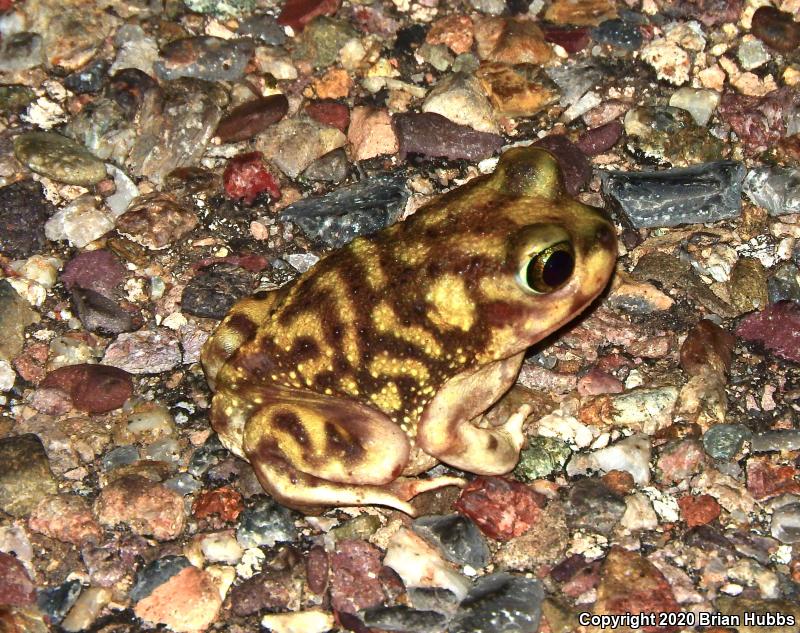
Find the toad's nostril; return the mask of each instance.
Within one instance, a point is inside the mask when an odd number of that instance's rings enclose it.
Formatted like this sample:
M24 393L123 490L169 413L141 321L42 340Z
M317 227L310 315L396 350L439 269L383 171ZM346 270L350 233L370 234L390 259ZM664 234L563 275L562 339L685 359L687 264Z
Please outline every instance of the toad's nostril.
M598 243L604 247L609 249L613 248L616 240L613 230L608 225L602 224L596 231L595 238Z

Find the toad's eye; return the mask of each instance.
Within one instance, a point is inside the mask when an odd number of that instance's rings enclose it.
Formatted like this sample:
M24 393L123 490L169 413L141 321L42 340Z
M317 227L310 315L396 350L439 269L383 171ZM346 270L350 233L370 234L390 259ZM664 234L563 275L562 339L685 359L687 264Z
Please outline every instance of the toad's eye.
M568 281L574 271L575 259L573 250L569 242L563 241L551 245L530 257L524 265L520 273L520 277L531 291L538 293L549 293L560 287Z

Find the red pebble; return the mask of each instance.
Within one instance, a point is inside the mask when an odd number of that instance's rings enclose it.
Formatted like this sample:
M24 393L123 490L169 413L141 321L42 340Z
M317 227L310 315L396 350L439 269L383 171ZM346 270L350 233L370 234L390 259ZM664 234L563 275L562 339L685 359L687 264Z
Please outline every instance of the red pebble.
M771 305L759 312L748 314L740 323L736 331L737 335L745 340L761 342L765 347L779 356L795 362L800 362L800 346L797 342L800 338L800 302L790 301L782 301Z
M231 159L223 174L223 181L226 194L232 199L243 199L247 204L251 204L260 193L267 192L273 200L278 200L281 196L280 188L276 179L264 166L261 152L252 152L239 155Z
M542 29L546 41L561 46L567 53L572 54L579 52L585 48L589 44L590 40L589 29L585 27L575 28L571 28L555 26L547 26Z
M306 107L306 113L312 118L320 123L336 128L345 133L349 125L350 117L349 109L346 105L330 100L319 100L309 103Z
M90 413L104 413L121 407L133 393L133 384L132 377L128 372L112 366L93 364L78 364L59 368L49 373L42 382L40 386L48 388L58 388L68 393L73 406L77 409Z
M541 509L545 503L545 497L519 482L499 477L478 477L465 487L454 507L459 511L472 519L484 533L495 540L506 541L523 534L530 529L539 518Z
M719 517L721 511L721 507L714 497L706 494L696 496L688 495L679 498L678 503L682 515L688 527L694 527L707 524L713 521Z
M800 494L800 481L794 480L799 471L794 467L789 465L782 466L773 464L767 459L751 458L747 464L746 470L748 491L758 500L763 500L783 494Z
M218 515L223 521L231 522L237 519L243 508L243 502L241 494L226 486L217 489L201 493L198 497L193 506L193 514L195 518L200 519L209 517L213 515Z
M341 0L287 0L283 6L277 21L283 26L290 26L296 31L300 31L314 18L323 15L332 15L338 10L341 5Z

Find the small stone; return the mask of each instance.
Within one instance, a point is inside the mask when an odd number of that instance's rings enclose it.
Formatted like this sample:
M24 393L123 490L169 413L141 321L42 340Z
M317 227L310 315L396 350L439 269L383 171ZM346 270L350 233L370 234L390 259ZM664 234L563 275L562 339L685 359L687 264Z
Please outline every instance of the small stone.
M591 31L592 38L599 43L617 47L627 51L637 51L641 46L643 41L642 32L639 24L621 19L610 19L602 22Z
M126 475L114 481L102 490L94 505L94 510L101 524L112 527L122 523L128 525L133 532L140 535L151 536L160 541L167 541L177 538L183 531L185 523L185 516L182 496L160 484L138 475Z
M57 483L51 471L48 457L40 439L35 434L25 434L0 439L0 506L4 512L18 518L31 514L43 498L57 493Z
M9 73L28 70L41 65L44 61L43 39L39 34L28 32L19 32L3 38L0 44L0 72Z
M468 565L476 569L480 569L486 566L490 560L490 554L487 544L477 527L469 518L456 514L446 516L436 515L423 517L414 521L413 526L414 531L440 549L446 559L459 565Z
M336 628L336 622L333 614L316 609L279 614L264 615L261 620L261 626L274 633L325 633Z
M198 219L195 213L183 205L170 193L155 192L135 198L125 213L117 219L117 230L135 242L153 250L165 248L181 239L198 225Z
M386 631L401 631L409 633L436 633L444 631L447 620L446 615L433 611L419 611L403 605L387 607L377 607L365 610L362 614L364 622L367 626Z
M800 362L800 348L797 344L797 340L800 335L800 303L791 301L783 301L769 306L762 311L748 315L741 321L736 331L736 335L747 341L759 342L767 349L779 356L795 362Z
M233 588L230 597L231 606L233 613L239 616L247 616L265 610L287 610L299 603L303 582L302 575L295 574L291 568L284 570L270 570L256 574Z
M227 486L226 486L202 493L198 497L194 503L192 512L195 519L202 519L217 516L224 522L231 522L236 520L243 510L243 503L241 494Z
M316 17L335 14L341 5L341 0L288 0L283 5L278 19L278 23L284 26L288 26L298 32L303 30L304 27Z
M753 453L759 452L787 452L800 450L800 430L790 429L781 429L752 435L750 449Z
M610 534L621 519L626 510L626 504L622 497L613 492L596 479L583 479L574 483L568 494L568 504L566 509L568 524L571 529L582 529L602 534Z
M243 35L261 40L265 44L272 46L282 46L287 38L283 28L278 23L274 16L266 14L256 14L248 17L241 21L237 31Z
M48 239L53 241L66 240L72 245L81 248L106 234L114 228L114 218L108 211L101 207L98 198L90 194L84 194L56 212L45 224L45 234Z
M706 494L693 496L691 495L686 495L678 499L678 504L680 508L682 517L689 528L707 524L717 519L721 512L721 507L714 497Z
M580 420L586 424L596 424L602 427L625 427L647 435L652 435L658 430L671 424L673 412L679 393L677 388L670 386L655 388L638 388L619 394L605 394L594 398L581 408Z
M133 123L127 116L123 108L113 100L103 97L99 97L88 104L68 122L64 129L64 134L70 138L83 145L96 157L105 161L111 160L121 164L126 160L135 142L136 131Z
M294 51L292 57L297 60L307 60L316 69L326 68L340 62L341 58L340 52L351 39L360 38L359 34L349 22L321 16L313 20L306 26Z
M524 64L542 65L549 61L553 55L552 49L545 40L542 31L534 21L517 18L494 17L480 19L475 25L475 37L477 44L478 57L482 60L513 65Z
M548 24L542 26L545 41L561 46L567 53L573 55L581 51L587 47L591 41L590 30L586 27L580 27L576 28L559 26Z
M72 302L78 317L86 330L106 334L116 334L133 331L141 326L141 320L135 308L131 310L121 307L115 300L89 289L75 288L71 293Z
M529 482L546 477L561 470L572 453L568 445L560 439L542 436L528 437L528 446L521 451L519 461L513 472L514 477L524 482Z
M37 597L37 605L48 617L53 623L60 623L75 604L82 591L82 586L80 580L74 579L57 586L41 590Z
M501 631L508 633L524 633L538 630L545 593L539 580L505 573L495 573L480 578L460 605L458 611L448 627L449 633L494 633Z
M544 497L522 483L498 477L477 477L465 487L455 505L455 509L471 518L489 538L505 541L523 534L538 521L542 508L545 504Z
M269 129L269 134L263 133L256 138L256 148L289 177L295 178L315 160L333 150L345 145L346 137L338 129L321 125L311 119L291 118L284 120Z
M744 0L675 0L667 11L669 15L676 18L699 20L702 24L708 27L716 26L725 23L734 23L738 21L744 4Z
M0 552L0 605L7 606L21 606L33 604L36 598L35 587L28 575L23 564L12 555L4 552Z
M555 0L547 9L544 15L546 20L559 24L566 24L582 26L590 25L596 25L616 17L616 10L615 3L611 0Z
M501 136L484 132L480 132L466 126L456 124L443 116L433 113L405 113L392 116L399 140L399 154L401 161L409 154L419 154L432 157L444 157L452 160L456 159L479 160L490 157L501 149L504 141Z
M560 134L552 134L544 137L535 142L533 146L544 148L553 154L558 162L563 181L564 187L569 195L575 196L586 186L592 175L591 165L586 157L578 147L565 136Z
M751 22L751 33L772 48L783 53L788 53L796 49L800 44L800 24L794 21L792 13L781 11L771 6L761 6L754 12Z
M106 296L111 296L115 289L127 276L126 269L117 256L108 250L100 249L91 251L83 251L78 253L66 263L60 277L65 286L69 290L76 288L90 289Z
M557 86L543 73L536 68L528 66L514 67L503 64L489 62L481 65L478 70L477 75L496 112L512 117L531 116L543 110L548 106L558 101L559 93Z
M794 467L789 465L783 466L772 464L767 458L750 458L747 463L746 471L747 479L747 490L758 500L763 500L785 494L800 494L800 481L794 480L799 471Z
M25 339L24 331L27 326L38 321L38 315L31 309L29 304L20 296L6 279L0 281L0 358L10 362L22 352Z
M210 13L222 17L238 17L246 15L250 13L256 8L257 4L254 0L184 0L184 4L193 12L206 14Z
M753 203L762 207L772 216L778 216L800 213L800 170L793 168L786 168L766 166L758 166L749 170L744 180L743 187L744 192Z
M573 477L580 474L585 474L591 471L598 471L606 473L613 471L624 471L630 473L637 485L647 485L650 480L650 472L649 465L651 450L649 439L644 435L636 435L624 439L604 448L596 450L590 453L580 453L573 456L567 466L567 474Z
M263 546L271 547L278 542L291 542L297 539L297 531L294 525L294 517L290 510L278 504L271 499L262 497L258 499L254 505L245 509L239 516L239 525L237 529L237 539L244 549Z
M21 180L0 188L0 252L13 259L27 257L44 250L46 244L44 228L47 218L55 212L54 207L45 199L42 184L31 180Z
M381 604L385 598L380 578L381 572L381 552L374 546L364 541L356 540L339 541L330 558L331 571L330 580L331 605L338 611L352 613Z
M733 349L736 343L735 337L729 332L708 319L701 319L689 332L680 349L680 363L684 371L691 376L701 375L708 369L724 374L729 371L733 356Z
M112 598L112 591L104 587L90 586L81 591L73 607L61 623L61 628L69 633L74 633L87 630L91 627Z
M311 118L325 126L336 128L342 132L346 132L350 121L350 111L347 105L330 100L319 100L309 102L304 110Z
M242 77L248 62L254 51L254 43L248 39L234 39L228 40L210 36L199 36L174 40L163 47L161 52L162 60L157 61L154 66L156 74L160 80L173 80L182 77L190 77L210 81L235 81Z
M430 91L422 105L422 112L439 114L456 124L467 126L475 130L488 133L498 133L498 128L492 108L480 83L474 76L463 73L451 73L439 81L435 87Z
M689 479L700 471L704 465L705 457L704 446L699 442L692 439L685 439L665 445L661 448L656 467L659 481L668 484L678 484Z
M608 204L637 228L668 227L694 223L709 223L738 216L741 212L741 183L744 176L744 167L739 161L718 161L685 168L670 169L656 172L628 172L614 171L602 172L603 192Z
M743 69L749 71L762 66L770 60L770 56L763 43L758 40L745 40L739 44L737 52L737 57Z
M740 313L745 313L765 308L768 303L767 273L762 263L757 258L739 258L731 271L729 283L731 305Z
M753 155L766 150L781 139L787 136L800 100L800 95L790 88L786 86L773 91L762 97L742 95L732 92L724 92L718 107L718 113L721 120L729 125L739 138L748 155Z
M97 183L106 177L106 170L103 162L92 155L86 148L67 138L53 132L26 132L15 139L14 152L17 159L31 170L59 182L76 185L89 186Z
M712 90L698 89L690 87L682 87L672 94L669 101L670 106L683 109L690 113L694 121L698 126L705 127L716 109L720 101L720 96L718 92Z
M643 47L640 53L640 58L655 70L657 78L679 86L685 83L689 80L691 65L690 55L676 43L666 38L658 38Z
M474 25L472 19L466 15L451 14L437 20L432 24L425 41L430 44L435 45L442 44L446 46L457 55L469 52L472 47L474 36Z
M68 393L73 405L76 409L90 413L104 413L121 407L133 395L133 383L131 375L118 368L95 364L79 364L62 367L49 373L39 386L58 388Z
M154 374L169 371L181 363L181 353L179 343L174 333L164 327L154 330L141 330L134 332L120 334L106 349L102 362L107 365L115 366L132 374Z
M654 530L658 528L659 524L659 518L655 510L651 501L644 493L637 493L625 495L626 510L620 521L620 526L630 532L634 532L642 530Z
M345 151L341 148L328 153L315 161L307 168L302 173L302 177L311 181L324 182L329 182L337 184L345 180L349 176L350 165Z
M635 552L629 552L619 546L614 546L604 560L600 575L601 580L597 588L597 599L592 610L594 614L601 615L630 613L635 614L643 613L674 612L681 611L676 601L669 583L662 573L649 561ZM676 626L647 626L649 633L666 633L677 630Z
M184 289L181 298L181 308L184 313L206 318L222 319L235 302L253 292L255 283L252 273L239 267L228 264L214 264L195 274Z
M265 167L260 152L250 152L235 156L229 162L223 174L223 181L226 194L233 199L242 199L247 204L252 204L256 197L262 193L266 192L272 200L279 200L281 196L280 187L276 179Z
M800 502L785 504L773 511L771 519L770 532L774 538L778 539L782 543L791 544L800 542Z
M330 247L337 248L349 242L357 236L376 232L396 221L404 208L409 193L406 187L404 174L400 172L387 172L377 174L350 185L338 188L322 196L306 198L286 207L282 211L281 218L290 220L299 226L310 237L320 239Z
M134 614L146 622L166 624L168 628L177 633L192 633L206 630L217 618L222 602L219 590L211 575L203 570L190 566L183 569L158 586L147 596L137 601L134 607Z
M775 303L788 300L800 302L800 271L797 266L790 262L786 262L777 266L768 280L769 303Z
M248 140L282 119L288 111L289 104L285 95L277 94L248 101L236 107L220 120L214 133L224 143L236 142Z
M624 130L623 125L618 121L612 121L610 122L588 130L581 135L575 144L580 151L586 156L594 156L606 152L615 146L621 137Z
M139 570L136 577L135 583L130 591L130 596L132 600L138 602L153 593L153 591L184 569L192 566L187 558L183 556L167 555L151 562Z
M392 125L391 118L387 110L358 106L353 109L351 116L350 125L347 133L348 141L352 148L352 158L356 161L367 160L376 156L397 154L398 148L398 141Z

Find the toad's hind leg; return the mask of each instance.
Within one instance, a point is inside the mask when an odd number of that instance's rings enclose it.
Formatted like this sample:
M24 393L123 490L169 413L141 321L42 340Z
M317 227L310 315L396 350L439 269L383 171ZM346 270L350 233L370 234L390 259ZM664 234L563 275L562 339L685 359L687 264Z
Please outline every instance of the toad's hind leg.
M286 388L254 388L260 393L248 394L247 401L256 402L244 426L242 448L264 488L279 500L293 507L328 505L386 505L414 515L409 499L423 491L464 482L454 477L442 477L431 480L404 479L400 477L408 459L410 447L404 432L386 416L355 401Z

